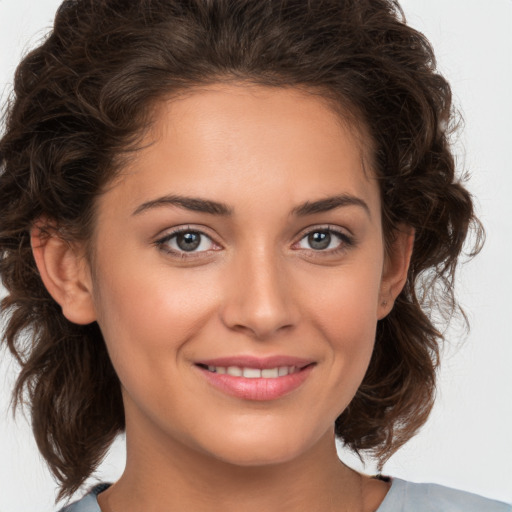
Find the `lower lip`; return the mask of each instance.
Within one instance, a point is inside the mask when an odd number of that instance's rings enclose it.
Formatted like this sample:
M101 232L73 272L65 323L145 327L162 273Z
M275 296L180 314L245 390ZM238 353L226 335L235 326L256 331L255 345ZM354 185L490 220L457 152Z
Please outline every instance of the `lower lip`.
M227 374L221 374L213 372L199 366L196 366L201 372L210 384L221 391L229 395L245 400L266 401L275 400L284 396L290 393L301 386L310 374L314 365L310 365L297 372L289 375L276 378L248 378L232 376Z

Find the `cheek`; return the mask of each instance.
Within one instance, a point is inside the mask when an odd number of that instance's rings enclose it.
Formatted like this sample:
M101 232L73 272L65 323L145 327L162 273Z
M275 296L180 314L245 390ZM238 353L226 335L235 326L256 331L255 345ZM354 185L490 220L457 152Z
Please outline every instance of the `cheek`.
M176 272L164 272L154 267L146 266L144 272L137 271L137 265L130 268L117 269L98 278L96 301L99 310L98 321L107 345L113 363L122 381L125 374L128 379L133 372L135 362L139 377L144 374L148 376L166 360L175 359L182 346L200 329L215 308L216 296L201 284L205 277L197 274L184 279Z
M363 341L368 339L368 335L374 332L378 316L378 311L381 271L382 267L378 258L368 258L367 262L360 260L339 268L319 279L317 274L315 282L306 283L306 287L310 290L316 290L310 294L310 310L320 328L325 331L329 339L341 337L347 340L352 340L358 346L357 340Z
M338 269L337 274L316 282L317 293L311 296L309 306L309 314L317 332L321 332L329 347L330 382L333 389L332 397L344 396L339 412L347 405L357 390L366 372L373 350L376 330L379 298L381 267L378 260L369 258L367 262L361 262Z
M370 360L374 345L376 329L376 310L375 301L368 300L368 296L356 289L350 296L339 300L337 309L330 312L329 318L325 317L322 327L330 341L333 353L333 365L337 371L335 375L346 385L348 381L354 394L364 376Z

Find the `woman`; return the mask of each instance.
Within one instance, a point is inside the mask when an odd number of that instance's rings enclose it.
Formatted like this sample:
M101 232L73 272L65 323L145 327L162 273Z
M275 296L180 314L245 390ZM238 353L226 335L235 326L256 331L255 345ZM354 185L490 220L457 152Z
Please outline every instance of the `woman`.
M469 227L476 224L469 195L457 180L446 137L451 119L449 86L435 71L431 49L422 36L402 23L397 6L388 2L129 1L65 1L56 18L53 35L21 63L1 148L2 170L1 276L9 294L2 305L10 314L4 339L23 364L16 392L29 391L34 430L40 450L62 485L61 496L70 496L92 472L119 431L126 431L128 461L122 478L112 486L102 485L69 510L210 510L234 508L280 510L511 510L508 506L447 489L363 476L338 462L334 435L356 452L370 452L382 463L425 422L432 404L440 334L425 311L433 283L441 284L443 307L454 308L451 279ZM21 334L31 332L29 349L23 351Z

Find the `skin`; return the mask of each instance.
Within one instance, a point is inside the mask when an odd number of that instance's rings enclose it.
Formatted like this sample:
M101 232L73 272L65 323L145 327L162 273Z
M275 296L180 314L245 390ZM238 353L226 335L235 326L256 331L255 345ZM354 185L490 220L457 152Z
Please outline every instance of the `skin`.
M183 98L160 104L145 146L98 200L92 264L86 260L82 246L64 243L58 237L40 238L37 229L32 232L34 252L43 280L69 320L79 323L98 321L122 387L126 415L127 463L122 479L98 497L103 512L175 510L194 511L307 511L377 510L389 485L356 473L337 460L334 439L334 421L352 399L365 374L373 348L376 323L388 313L405 280L414 236L409 229L399 233L391 250L384 252L379 189L368 163L365 140L318 97L296 90L225 84L198 90ZM234 355L270 356L278 354L304 358L315 363L303 385L277 400L257 401L230 396L209 384L195 364L201 360ZM224 204L229 214L208 213L168 202L169 196L198 198ZM198 251L181 252L172 231L177 228L203 233ZM304 212L304 205L335 196L352 199L321 212ZM313 248L308 234L330 230L331 242L326 249Z

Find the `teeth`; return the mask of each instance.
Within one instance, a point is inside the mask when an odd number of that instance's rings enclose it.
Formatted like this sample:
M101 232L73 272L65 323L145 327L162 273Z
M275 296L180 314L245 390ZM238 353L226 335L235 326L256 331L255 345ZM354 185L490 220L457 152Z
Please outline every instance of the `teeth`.
M299 368L292 366L285 366L265 369L261 369L245 367L230 366L228 367L219 367L208 365L208 371L221 374L226 374L237 377L252 378L276 378L286 376L290 374L298 372Z
M243 377L248 378L261 378L262 374L261 369L245 368L243 370Z
M290 373L291 373L288 367L284 366L286 367L279 367L278 372L278 376L285 376Z
M226 374L227 372L227 368L223 367L217 367L209 365L208 368L208 369L210 372L214 372L222 374ZM236 367L230 367L235 369L231 371L237 372L237 371ZM233 373L232 375L240 376L238 374L238 373Z
M274 368L272 369L263 369L261 372L261 376L265 378L277 378L279 375L279 370L278 368Z

